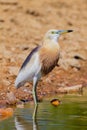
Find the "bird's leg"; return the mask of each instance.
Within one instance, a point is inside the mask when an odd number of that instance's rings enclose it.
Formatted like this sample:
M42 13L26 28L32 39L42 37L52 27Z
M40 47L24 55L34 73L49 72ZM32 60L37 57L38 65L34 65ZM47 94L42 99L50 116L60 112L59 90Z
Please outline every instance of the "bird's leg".
M37 113L38 105L39 104L35 105L33 114L33 118L32 116L34 122L36 122Z
M37 98L36 87L38 82L38 78L35 76L33 80L33 95L35 106L37 106Z

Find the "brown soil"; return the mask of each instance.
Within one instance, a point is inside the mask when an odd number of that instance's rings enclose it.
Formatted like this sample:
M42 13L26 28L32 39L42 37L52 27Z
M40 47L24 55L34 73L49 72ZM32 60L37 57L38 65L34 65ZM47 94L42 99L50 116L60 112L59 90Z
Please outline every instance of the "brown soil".
M50 29L73 29L74 31L73 33L67 34L61 37L60 38L59 42L61 47L61 55L59 63L59 67L55 67L55 68L50 74L45 77L42 78L38 85L37 91L38 95L39 98L51 93L51 94L58 93L59 93L59 88L61 87L72 86L80 84L84 84L83 86L85 87L87 83L87 0L68 0L70 1L62 0L52 0L54 1L48 0L19 0L21 1L15 0L0 0L0 103L6 104L8 101L7 97L8 91L13 92L18 99L27 99L31 100L32 99L32 95L25 91L23 89L32 90L32 83L27 84L23 87L17 90L15 89L14 84L15 79L18 73L18 71L21 65L28 54L32 49L40 43L45 33Z

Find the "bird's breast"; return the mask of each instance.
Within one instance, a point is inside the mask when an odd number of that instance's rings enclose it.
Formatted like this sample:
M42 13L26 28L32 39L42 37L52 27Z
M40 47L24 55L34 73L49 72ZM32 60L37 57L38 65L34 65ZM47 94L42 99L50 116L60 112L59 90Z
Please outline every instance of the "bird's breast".
M42 75L45 75L52 71L53 68L57 65L59 57L59 49L58 48L52 49L46 48L42 48L40 52L40 57L41 67L41 71Z

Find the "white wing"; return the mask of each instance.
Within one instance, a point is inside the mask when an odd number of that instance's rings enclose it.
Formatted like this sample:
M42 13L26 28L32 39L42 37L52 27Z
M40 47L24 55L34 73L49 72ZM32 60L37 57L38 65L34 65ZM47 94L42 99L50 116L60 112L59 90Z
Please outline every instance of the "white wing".
M15 86L18 87L22 86L26 81L32 81L34 76L37 74L41 67L39 59L39 55L38 52L33 52L31 56L31 52L30 55L27 57L30 57L26 59L22 66L21 70L20 70L15 82ZM26 64L24 63L27 62Z

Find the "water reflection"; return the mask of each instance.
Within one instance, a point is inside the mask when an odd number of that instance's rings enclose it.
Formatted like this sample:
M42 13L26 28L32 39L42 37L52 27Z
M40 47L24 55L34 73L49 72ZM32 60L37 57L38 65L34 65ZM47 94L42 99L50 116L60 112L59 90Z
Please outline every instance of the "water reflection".
M0 122L0 130L58 130L56 129L63 130L78 130L76 129L83 130L87 130L87 96L71 96L67 97L63 96L65 97L60 98L62 97L58 98L62 101L62 104L57 107L52 106L49 101L51 100L49 98L48 101L44 101L41 103L35 108L34 109L34 105L30 103L24 106L26 107L23 108L17 108L15 111L14 116L11 117L7 119ZM32 118L32 115L35 115L34 118Z
M33 130L38 130L37 117L38 105L37 103L37 106L35 106L33 114Z
M32 129L33 128L33 130L38 130L38 123L37 123L37 111L38 111L38 105L37 106L36 105L33 112L32 122L30 121L30 122L27 122L27 120L24 119L24 117L17 116L17 115L15 116L14 121L15 122L15 128L16 128L16 130L27 130L27 129ZM33 123L32 122L33 122ZM33 125L33 126L32 125ZM32 127L32 128L31 127Z
M23 112L19 114L19 111L15 118L15 124L16 130L44 130L42 129L49 130L53 130L59 129L64 130L71 129L78 130L76 129L82 130L84 127L84 130L86 130L87 128L87 107L86 102L87 104L86 97L85 99L81 97L74 97L76 98L70 97L71 98L64 97L62 101L63 101L61 105L57 107L52 106L50 103L45 101L45 102L39 104L39 106L35 107L33 111L33 106L27 107L29 108L25 108L21 111ZM35 118L32 118L32 114L33 112L33 117Z

